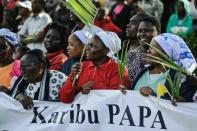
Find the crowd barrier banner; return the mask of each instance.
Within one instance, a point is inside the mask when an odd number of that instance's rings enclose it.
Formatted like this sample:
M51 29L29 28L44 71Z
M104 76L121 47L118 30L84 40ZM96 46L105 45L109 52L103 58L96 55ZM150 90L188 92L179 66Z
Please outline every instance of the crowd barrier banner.
M24 110L21 104L10 97L3 93L0 93L0 131L197 131L197 103L177 103L177 106L173 106L170 101L164 100L160 100L158 104L157 97L145 97L134 91L128 91L126 95L124 95L119 91L100 90L98 91L92 91L87 95L81 94L77 95L73 103L69 104L64 104L60 102L56 102L34 101L34 105L33 109L29 110Z

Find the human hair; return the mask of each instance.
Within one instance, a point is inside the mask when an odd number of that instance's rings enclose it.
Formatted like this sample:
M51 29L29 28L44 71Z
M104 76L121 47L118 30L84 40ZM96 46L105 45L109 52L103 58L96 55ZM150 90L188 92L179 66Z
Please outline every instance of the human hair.
M139 13L138 13L131 17L132 18L133 17L137 17L137 21L138 23L143 19L149 16L150 15L145 14L147 13L141 12Z
M148 16L141 19L140 22L148 22L152 24L154 26L155 26L158 33L159 35L161 32L161 24L159 20L155 17L150 15L148 15Z
M17 48L20 53L24 54L31 49L25 46L20 46Z
M30 50L26 52L26 55L31 55L35 57L37 59L38 63L42 63L46 69L48 66L48 62L45 55L43 51L39 49L32 49L34 50Z
M5 44L6 45L0 44L1 47L4 46L2 47L9 46L11 50L14 50L15 48L15 46L11 44L8 40L1 36L0 35L0 39L2 39Z
M43 37L45 37L48 31L52 29L54 29L58 31L60 35L61 41L61 43L64 49L65 53L67 53L67 50L68 42L67 42L69 34L66 27L64 25L57 22L54 22L50 23L45 27Z
M45 4L45 1L43 0L38 0L36 1L40 1L39 2L42 6L43 8Z
M17 56L16 54L15 59L21 59L26 53L26 52L30 50L31 49L25 46L20 46L16 48L17 50L15 50L15 54L16 52L17 51Z

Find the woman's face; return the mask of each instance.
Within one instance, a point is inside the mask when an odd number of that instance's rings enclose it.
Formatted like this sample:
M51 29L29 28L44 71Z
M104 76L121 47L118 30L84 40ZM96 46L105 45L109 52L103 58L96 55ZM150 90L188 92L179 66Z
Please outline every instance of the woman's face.
M180 0L177 4L177 9L179 13L180 13L184 12L185 8L184 10L184 6L183 2L180 2Z
M135 38L136 40L138 30L139 22L138 24L139 18L138 19L139 16L138 15L134 15L133 18L132 16L129 22L129 24L127 24L126 33L127 38Z
M45 47L46 48L48 52L55 52L59 50L63 49L63 42L62 44L60 33L55 29L49 29L49 30L46 34L44 39L44 43Z
M86 58L87 60L91 60L95 61L100 59L106 57L108 52L109 52L108 48L106 47L105 46L101 40L97 36L93 36L95 37L91 38L86 49Z
M150 47L147 51L147 54L153 56L157 57L162 58L162 57L154 48ZM159 44L153 39L152 40L150 44L152 46L156 48L157 49L158 49L163 52L163 51ZM157 63L153 62L147 60L148 65L149 64L154 65Z
M5 62L7 60L8 60L12 59L13 51L13 50L6 40L4 38L0 37L0 63Z
M71 34L68 39L68 42L67 51L70 58L79 57L81 56L83 51L84 45L85 44L81 43L81 41L73 34Z
M42 76L44 69L44 65L38 61L36 57L35 56L30 54L28 54L24 55L21 59L20 68L22 77L25 78L23 79L29 83L34 83L39 82L38 79L39 78Z
M144 21L143 21L141 22L140 23L140 24L138 28L137 37L139 40L142 40L148 43L150 43L153 37L157 36L158 34L158 32L155 26L152 25L152 23Z

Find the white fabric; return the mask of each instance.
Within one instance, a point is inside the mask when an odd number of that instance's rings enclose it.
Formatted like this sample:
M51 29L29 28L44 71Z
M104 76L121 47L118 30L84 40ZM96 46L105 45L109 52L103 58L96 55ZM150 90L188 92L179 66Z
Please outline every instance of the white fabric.
M22 26L19 32L17 33L20 35L28 36L31 35L38 35L38 33L40 33L48 24L52 22L52 20L50 16L46 13L43 11L41 12L36 16L30 15L32 16L28 17ZM27 48L28 46L31 50L34 49L40 49L44 52L46 52L46 49L43 43L41 42L39 43L28 43Z
M31 1L27 0L25 1L19 1L15 4L18 6L22 6L20 7L27 8L30 12L32 9L32 5Z
M153 38L153 39L157 41L157 42L167 55L177 64L181 67L185 68L187 72L192 73L195 69L197 66L197 64L195 59L193 55L188 47L182 38L176 35L169 33L164 33L162 34L157 36Z
M49 100L53 101L57 101L58 99L58 94L59 90L63 85L66 81L67 80L67 76L61 72L59 71L53 70L49 70L50 75L49 88ZM40 87L40 91L39 95L38 100L44 100L45 85L46 77L46 71L45 74L42 80L42 81L35 83L30 83L27 87L25 91L25 94L31 98L33 99L35 95L35 94ZM12 88L14 84L18 77L13 77L11 83L11 88ZM14 97L15 95L17 90L17 88L13 94ZM18 85L15 87L18 88Z
M16 47L16 45L17 47L20 40L19 35L17 35L17 34L12 32L8 29L4 28L1 28L0 31L0 37L3 37L5 39L11 44Z
M82 30L89 32L93 35L97 33L98 32L102 31L104 30L99 27L94 25L93 24L91 28L87 27L89 26L84 26Z
M135 91L128 91L126 95L121 94L120 91L100 90L94 90L87 95L79 94L75 99L73 103L69 104L65 104L58 102L34 101L34 110L24 110L21 104L10 97L0 92L0 130L17 131L197 131L197 126L196 122L197 118L197 103L182 103L178 102L177 106L173 106L170 101L160 99L159 104L156 97L144 97ZM98 117L98 122L95 123L95 115L93 111L94 110ZM83 115L84 121L82 118Z
M109 57L113 57L115 53L121 49L121 41L119 37L118 37L116 33L112 32L105 31L101 31L95 34L96 35L100 38L107 48L109 48L109 51L107 55Z
M98 32L103 31L102 29L98 27L93 25L92 28L90 28L86 26L85 26L82 30L76 31L73 33L79 38L82 43L86 45L87 44L89 39L95 34Z
M82 30L78 30L80 31L75 31L74 34L79 38L82 43L82 44L86 45L88 42L88 41L92 36L89 32Z

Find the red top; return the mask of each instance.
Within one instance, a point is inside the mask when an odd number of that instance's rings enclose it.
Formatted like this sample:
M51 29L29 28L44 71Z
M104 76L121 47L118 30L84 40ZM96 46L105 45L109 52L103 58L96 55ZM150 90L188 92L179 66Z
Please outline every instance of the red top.
M111 21L109 17L107 17L103 20L95 20L94 25L95 25L101 28L105 31L111 31L117 33L121 33L122 31L122 29L121 29L113 23Z
M77 81L75 88L72 85L71 76L72 78L72 73L71 73L63 86L60 90L59 93L59 97L60 101L65 102L63 103L68 103L72 102L75 96L75 95L79 93L81 89L81 86L88 82L93 81L94 83L92 87L92 89L119 89L119 84L121 83L120 81L118 69L118 64L114 62L114 61L110 59L109 61L97 67L90 61L82 62L82 69L80 73L80 75ZM129 87L128 73L126 69L125 69L123 77L123 85L126 85L124 86Z
M50 65L49 69L52 70L61 70L62 68L62 64L69 58L64 54L64 50L62 50L52 53L47 53L47 58L50 64Z

